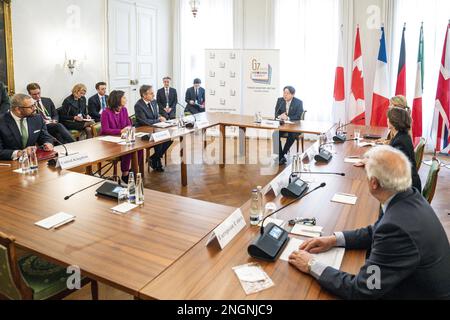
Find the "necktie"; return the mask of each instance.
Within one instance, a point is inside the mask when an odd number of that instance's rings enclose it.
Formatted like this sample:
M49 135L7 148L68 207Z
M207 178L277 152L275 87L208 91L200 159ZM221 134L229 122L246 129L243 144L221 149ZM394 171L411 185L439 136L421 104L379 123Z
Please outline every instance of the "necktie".
M106 107L106 99L104 95L101 99L101 107L102 111L104 111Z
M169 105L169 90L167 87L166 92L166 104Z
M20 124L22 139L22 147L25 148L26 148L28 140L28 130L25 122L25 118L23 118L20 120Z
M47 111L45 107L41 104L41 100L39 100L36 102L39 112L40 110L40 113L45 117L43 118L48 118L48 116L49 116Z
M195 89L195 96L197 102L199 100L198 95L198 89Z
M156 111L153 105L151 104L153 103L148 103L149 108L151 109L154 116L156 116Z

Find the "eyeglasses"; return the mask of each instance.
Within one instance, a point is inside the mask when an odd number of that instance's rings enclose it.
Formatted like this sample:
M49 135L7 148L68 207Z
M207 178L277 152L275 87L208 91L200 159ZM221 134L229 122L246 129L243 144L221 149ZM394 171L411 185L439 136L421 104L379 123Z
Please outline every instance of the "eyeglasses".
M35 102L34 104L28 107L18 107L21 109L33 109L37 108L37 104Z
M316 226L316 218L294 218L296 219L289 220L289 225L293 226L294 225L298 223L301 224L308 226Z

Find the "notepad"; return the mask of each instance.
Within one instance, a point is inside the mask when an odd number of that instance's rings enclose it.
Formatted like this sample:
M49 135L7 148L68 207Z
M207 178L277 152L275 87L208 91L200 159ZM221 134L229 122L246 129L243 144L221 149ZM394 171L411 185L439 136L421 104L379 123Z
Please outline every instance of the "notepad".
M316 238L321 236L323 229L323 227L317 226L308 226L300 224L296 224L292 229L290 233L293 234L307 237Z
M73 221L75 220L75 216L62 212L61 212L52 216L37 222L34 224L36 225L43 228L48 230L54 228L56 228Z
M336 194L335 194L331 201L344 204L355 205L357 201L357 196L348 194L338 193Z
M166 122L160 122L155 124L152 126L159 128L167 128L173 126L173 124Z
M347 157L349 158L345 158L344 161L346 163L356 164L362 162L363 160L359 158L353 158Z
M133 204L131 204L126 202L110 209L115 213L121 214L125 214L134 209L138 207L137 205Z
M112 136L106 136L98 138L98 140L106 142L119 143L120 143L124 140L120 137Z
M345 248L334 248L326 252L318 254L312 254L316 261L323 263L325 265L333 267L335 269L339 270L345 253ZM280 260L289 262L289 256L294 252L298 250L300 246L304 241L294 238L290 238L289 242L282 254Z
M374 143L366 142L361 142L357 145L360 147L369 147L367 146L373 147L377 144Z
M140 133L136 133L135 136L135 137L140 138L144 137L145 136L149 134L144 132L138 132Z
M273 282L259 264L255 263L250 263L245 265L234 267L233 270L237 276L240 282L242 287L247 295L255 294L256 293L267 289L275 285Z

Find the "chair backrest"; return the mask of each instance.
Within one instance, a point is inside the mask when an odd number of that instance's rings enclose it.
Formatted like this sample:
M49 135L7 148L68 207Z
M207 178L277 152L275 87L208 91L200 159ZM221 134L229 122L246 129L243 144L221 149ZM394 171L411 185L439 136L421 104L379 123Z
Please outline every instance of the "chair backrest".
M0 295L12 300L32 299L33 295L32 290L24 283L19 270L16 257L15 244L15 239L0 232Z
M432 201L434 197L436 188L441 164L439 160L438 159L434 157L430 168L427 180L422 193L426 200L431 204Z
M425 138L421 138L419 144L416 146L415 151L416 168L418 172L420 170L424 155L425 147L426 143L426 139Z
M301 115L300 119L301 121L305 120L305 118L307 111L304 111Z
M137 121L136 116L137 115L133 115L129 117L130 120L133 126L136 126Z
M99 122L97 123L96 123L92 125L91 126L92 133L94 138L99 136L101 131L101 123Z

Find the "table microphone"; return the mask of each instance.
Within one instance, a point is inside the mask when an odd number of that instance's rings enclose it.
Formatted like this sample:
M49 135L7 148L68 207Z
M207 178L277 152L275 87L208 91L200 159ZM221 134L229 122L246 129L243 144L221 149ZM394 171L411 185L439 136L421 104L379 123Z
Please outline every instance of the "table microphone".
M338 134L338 131L341 129L345 128L349 125L353 123L353 119L352 121L344 125L338 127L336 130L335 136L333 138L334 141L339 143L343 143L349 140L347 140L347 138L346 134ZM365 115L364 117L358 118L358 122L359 121L365 120Z
M336 141L332 142L330 142L321 144L319 147L319 152L314 158L316 162L319 162L326 163L330 162L333 156L332 153L322 148L326 145L335 144L336 144ZM348 139L341 142L356 141L357 141L357 139Z
M65 151L65 155L66 157L69 156L68 150L65 145L65 144L61 142L56 138L52 136L54 142L56 142L63 147ZM51 159L46 163L50 166L56 167L57 161L56 159Z

